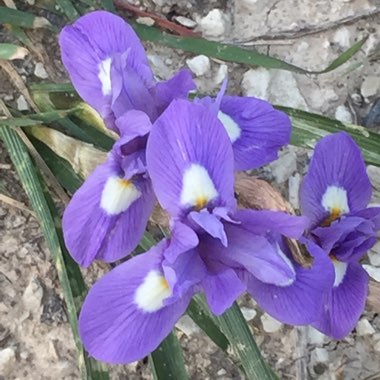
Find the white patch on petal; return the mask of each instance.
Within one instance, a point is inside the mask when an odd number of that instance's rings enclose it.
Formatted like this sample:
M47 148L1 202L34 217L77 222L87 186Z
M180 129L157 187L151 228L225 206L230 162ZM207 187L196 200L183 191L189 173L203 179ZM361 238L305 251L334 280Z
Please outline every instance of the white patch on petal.
M295 277L291 279L290 278L288 283L281 286L289 286L294 283L295 279L296 273L295 269L291 261L287 256L282 250L278 244L277 242L276 244L276 248L277 252L279 255L284 261L287 264L291 271L294 276Z
M141 195L141 193L132 182L128 181L116 176L109 178L104 186L103 191L101 197L100 205L108 214L112 215L116 215L127 210L133 202L137 200Z
M339 286L342 282L346 273L347 269L347 263L333 259L332 262L334 266L335 274L335 280L333 286L335 287Z
M166 280L159 272L155 270L151 270L144 279L143 283L136 289L134 300L135 304L142 310L145 312L153 312L157 311L163 307L164 300L171 296L172 292Z
M111 68L112 58L106 58L105 60L101 61L98 67L99 69L98 77L101 82L102 86L102 94L106 96L111 94L112 87L111 86Z
M192 164L184 173L182 190L180 198L180 203L185 206L195 206L198 210L206 206L208 202L209 202L218 196L218 193L214 185L212 180L209 175L207 170L202 166L198 164Z
M231 141L231 143L233 143L240 137L241 133L241 129L239 126L230 116L226 114L221 111L219 111L217 117L218 115L218 118L222 123Z
M335 186L328 186L322 198L322 204L323 208L331 214L339 216L349 212L349 208L348 204L347 193L345 189L341 187Z

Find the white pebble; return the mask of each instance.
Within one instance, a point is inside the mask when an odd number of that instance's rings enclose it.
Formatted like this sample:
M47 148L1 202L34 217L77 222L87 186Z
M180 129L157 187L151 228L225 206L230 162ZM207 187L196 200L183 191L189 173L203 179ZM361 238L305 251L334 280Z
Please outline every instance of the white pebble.
M372 335L376 332L375 330L370 323L366 318L361 318L357 324L356 329L358 335L361 336L368 335Z
M371 265L380 267L380 239L372 248L368 254Z
M280 157L269 165L271 172L277 183L283 183L288 180L291 175L297 170L297 156L294 150L289 150L280 153Z
M380 268L375 267L371 265L364 264L363 267L367 272L369 276L373 279L378 282L380 282Z
M326 339L326 336L316 329L310 326L307 327L307 332L308 342L312 344L316 344L320 345L324 343Z
M351 113L350 112L346 106L342 105L341 105L337 107L335 113L335 118L340 121L344 123L351 123L353 122Z
M204 37L215 38L220 38L225 33L226 29L226 17L223 12L219 9L213 9L203 18L199 20L199 26L201 30Z
M256 69L251 69L244 73L242 83L241 85L243 90L244 95L249 96L253 96L261 99L268 100L268 90L271 77L269 71L264 68L258 68Z
M7 375L12 369L16 363L16 358L14 349L13 349L9 347L4 349L0 350L0 373L3 375Z
M176 18L175 16L175 21L176 21L180 24L188 28L195 28L197 25L197 23L193 20L186 17L181 16L177 16Z
M22 95L20 95L17 99L16 101L17 105L17 109L20 111L24 111L29 110L29 106L24 96Z
M187 60L186 61L186 62L191 71L197 76L201 76L206 74L210 69L210 61L208 57L204 55L199 55Z
M264 331L268 333L274 333L279 331L282 327L282 323L273 318L269 315L268 314L264 314L261 316L261 320L263 327Z
M254 319L257 313L255 309L251 308L243 307L241 307L241 311L246 321L250 321Z
M38 77L39 78L43 79L47 79L48 77L48 75L43 64L40 62L39 62L35 65L34 74L34 75Z
M138 17L136 20L136 22L143 25L152 26L156 23L155 22L151 17Z
M225 64L221 64L215 76L215 83L217 84L221 84L227 76L228 74L228 66Z
M361 93L365 98L369 98L376 95L377 94L379 94L380 90L380 77L378 76L367 76L364 80L361 86Z
M325 348L321 348L317 347L312 353L312 356L315 362L319 363L323 363L328 362L329 358L328 352Z
M350 32L346 27L342 27L336 31L333 37L333 41L338 44L341 48L346 48L350 47L351 42L350 39Z

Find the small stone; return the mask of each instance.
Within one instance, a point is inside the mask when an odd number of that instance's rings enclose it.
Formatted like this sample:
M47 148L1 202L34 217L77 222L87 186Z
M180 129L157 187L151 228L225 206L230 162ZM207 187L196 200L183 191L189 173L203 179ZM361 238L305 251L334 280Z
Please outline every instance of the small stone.
M186 17L180 16L178 16L174 18L178 23L186 27L191 29L196 27L198 23L193 20Z
M225 64L221 64L215 76L215 83L219 85L220 84L222 83L227 76L228 72L228 66Z
M251 69L244 73L241 85L243 90L244 95L249 96L253 96L261 99L268 100L268 90L271 77L269 71L264 68L258 68L256 69Z
M329 356L328 352L325 348L321 348L317 347L312 353L313 359L314 359L316 363L323 363L328 362L329 358Z
M241 307L241 311L246 321L250 321L254 319L257 313L255 309L250 308L246 307Z
M289 179L289 178L297 169L297 156L294 150L288 150L280 153L280 157L269 165L271 172L277 183L282 183Z
M370 323L366 318L363 318L359 320L356 327L356 331L359 336L369 335L373 335L376 331L375 330Z
M223 376L227 374L226 370L222 368L217 372L218 377L219 376Z
M261 317L261 321L263 326L264 331L268 333L274 333L279 331L282 327L282 323L273 318L267 314L263 314Z
M204 55L199 55L187 60L186 61L186 62L191 71L197 76L201 76L205 74L209 71L210 71L210 61L208 57Z
M378 76L367 76L364 80L361 86L361 93L365 98L369 98L374 96L380 92L380 77Z
M43 64L40 62L39 62L35 65L34 74L34 75L38 77L39 78L43 79L47 79L48 77L48 75L45 69Z
M301 176L299 173L295 173L294 175L289 178L288 188L289 192L289 201L295 210L300 208L299 201L299 194L301 182Z
M351 123L353 122L351 113L347 107L343 105L341 105L337 107L335 113L335 118L340 121L344 123Z
M159 6L163 6L168 2L165 0L153 0L154 3Z
M333 37L333 41L338 44L341 48L347 48L351 46L350 32L346 27L342 27L336 31Z
M27 102L26 101L25 97L22 95L20 95L17 99L16 101L17 105L17 109L20 111L25 111L29 110L29 106Z
M378 352L380 352L380 341L378 341L374 346L374 350Z
M363 267L367 272L369 276L373 279L378 282L380 282L380 268L375 267L371 265L365 264L364 263Z
M369 260L371 265L380 267L380 241L378 241L372 248L368 254Z
M16 357L15 352L13 348L8 347L4 349L0 350L0 373L3 375L7 375L12 369L16 363Z
M226 30L226 17L223 12L219 9L212 9L206 16L199 20L199 23L198 23L204 37L212 38L216 39L222 37Z
M152 26L156 23L155 22L151 17L138 17L136 20L136 22L143 25Z
M176 324L176 327L185 334L185 335L189 337L194 334L198 334L201 331L199 327L189 316L185 315L183 315Z
M308 342L311 344L315 344L320 345L324 343L326 339L326 336L319 331L314 328L310 326L307 327L307 332Z
M30 281L30 282L26 288L23 295L23 299L24 305L27 310L37 314L40 315L42 310L42 305L41 305L43 294L43 289L40 284L39 279L35 278Z

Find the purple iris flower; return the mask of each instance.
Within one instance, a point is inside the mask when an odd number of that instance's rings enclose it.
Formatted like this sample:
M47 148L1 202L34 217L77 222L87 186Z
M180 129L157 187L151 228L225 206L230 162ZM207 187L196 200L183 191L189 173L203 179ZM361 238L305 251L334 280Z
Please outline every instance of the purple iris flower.
M126 256L136 247L145 230L148 219L153 209L155 199L150 180L146 171L145 152L147 137L152 123L175 97L188 97L189 90L196 89L189 71L181 71L168 81L157 83L153 78L144 49L137 36L129 25L120 17L104 11L96 11L80 18L73 25L65 27L60 35L60 43L63 61L73 83L80 96L98 111L105 120L108 127L117 132L119 137L108 157L107 162L99 166L74 195L64 214L63 223L65 242L73 258L81 265L87 267L95 258L108 262L113 262Z
M355 326L364 308L368 290L368 275L358 262L376 242L376 235L380 228L380 207L367 207L370 200L372 191L371 184L367 175L364 161L358 146L348 134L341 132L321 139L316 146L310 165L308 173L304 179L301 191L302 214L310 218L312 225L309 235L328 255L335 270L335 279L332 289L326 294L323 312L313 325L322 332L336 339L340 339L347 335Z
M167 81L157 83L154 79L144 48L135 32L123 19L111 13L103 11L94 11L80 18L72 25L67 26L62 30L59 40L63 62L69 74L71 80L82 99L96 109L106 122L108 127L118 132L120 127L115 120L130 110L137 110L145 112L153 122L174 98L182 97L187 98L189 91L194 90L195 86L189 71L184 69Z
M161 205L172 217L170 239L165 239L146 253L130 259L109 272L91 289L83 305L79 320L80 334L86 348L95 358L112 363L126 363L140 359L155 349L171 330L178 319L185 311L194 293L204 292L211 310L216 314L221 314L247 289L267 312L286 323L305 324L313 322L320 313L323 295L333 284L333 270L323 250L311 241L303 240L314 260L312 268L303 268L293 259L286 239L300 239L308 225L308 218L270 211L237 210L234 194L234 157L230 139L215 113L207 106L183 100L174 100L152 126L147 145L147 165L155 193Z
M200 99L196 99L196 101L209 106L217 113L218 118L225 128L232 144L233 148L236 171L251 170L257 168L277 159L279 149L286 145L290 142L291 128L291 122L288 116L284 112L277 110L269 103L263 100L252 97L229 96L224 95L226 88L226 80L219 93L215 99L208 97Z

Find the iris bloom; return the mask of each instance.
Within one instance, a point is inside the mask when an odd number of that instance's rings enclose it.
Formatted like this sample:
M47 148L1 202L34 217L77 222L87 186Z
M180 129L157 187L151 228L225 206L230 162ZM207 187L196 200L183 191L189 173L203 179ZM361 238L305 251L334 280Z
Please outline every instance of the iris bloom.
M174 98L188 96L189 91L195 88L189 71L181 71L168 81L157 83L154 79L143 47L133 29L120 17L104 11L96 11L81 17L73 25L65 27L59 36L63 62L77 91L83 99L99 112L105 120L108 127L118 133L120 137L109 154L107 161L98 167L74 195L64 214L63 223L65 242L73 258L84 267L89 266L94 259L100 259L107 262L113 262L126 256L136 247L144 232L155 201L149 177L146 171L145 153L146 141L152 123Z
M181 71L168 81L157 83L154 79L143 47L131 27L119 17L105 11L97 11L80 18L72 25L64 28L59 37L63 61L73 83L80 96L100 113L106 122L107 126L119 134L119 138L109 155L107 162L99 166L73 197L64 214L63 225L66 245L75 261L86 268L95 259L113 262L126 256L136 247L142 236L153 207L155 200L146 166L145 154L146 142L152 124L173 99L186 97L195 86L188 71ZM235 155L235 170L255 168L275 158L280 147L288 143L290 136L290 119L283 113L276 110L267 102L252 98L220 96L217 112L232 142Z
M335 280L331 291L326 294L323 312L313 325L324 333L337 339L341 339L354 328L364 308L368 290L368 275L358 262L376 242L376 234L380 228L380 207L367 207L371 197L372 190L361 153L357 145L348 134L341 132L324 138L318 142L301 190L301 202L303 215L310 218L312 225L310 236L326 251L335 270Z
M320 311L323 294L333 285L333 271L326 255L315 243L303 240L314 259L312 268L303 268L293 259L287 243L288 238L299 239L308 225L308 218L268 211L237 210L234 195L234 158L230 139L217 116L209 107L184 100L175 100L152 126L147 145L147 166L155 193L161 205L172 217L170 239L165 239L146 253L130 259L109 272L92 287L83 305L79 320L80 335L88 352L97 359L112 363L126 363L140 359L154 350L172 329L179 318L185 311L194 293L203 292L212 311L216 314L221 314L247 289L256 300L267 312L286 323L307 324L314 321Z

